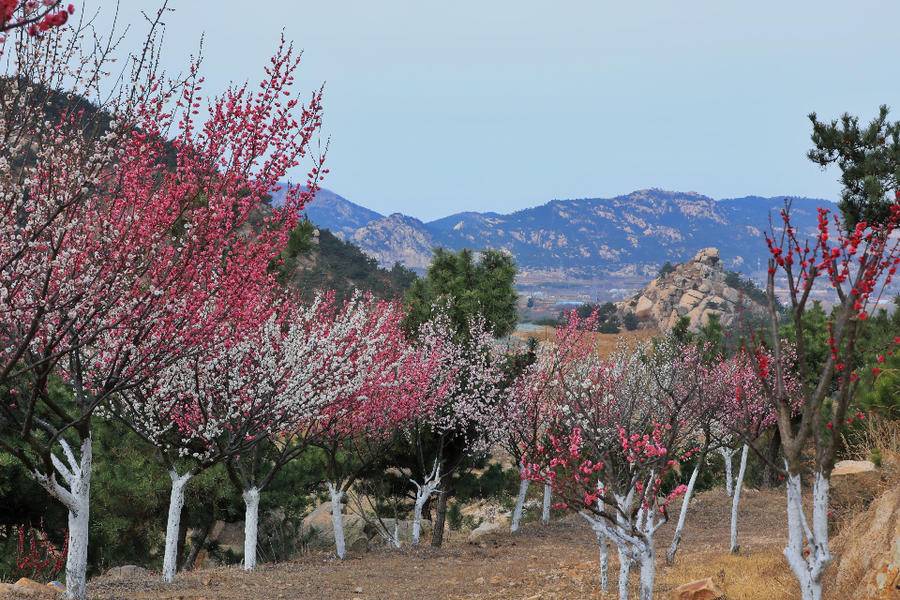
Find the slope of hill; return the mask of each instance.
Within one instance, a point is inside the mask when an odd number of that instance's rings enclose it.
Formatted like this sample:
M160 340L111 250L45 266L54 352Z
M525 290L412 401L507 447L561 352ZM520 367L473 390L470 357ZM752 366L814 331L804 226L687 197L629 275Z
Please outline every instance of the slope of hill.
M288 247L283 254L284 262L281 269L281 280L286 284L299 290L305 298L309 298L318 290L335 290L339 300L348 297L353 289L369 292L382 299L400 299L416 277L415 273L396 263L390 270L379 267L377 261L364 253L351 243L342 240L326 229L317 229L308 221L304 221L292 233Z
M385 266L399 262L413 269L421 269L430 261L431 247L442 246L452 249L471 248L496 248L508 250L516 259L524 276L539 272L551 278L586 279L629 276L648 278L655 275L661 263L686 261L702 248L718 246L725 267L748 274L757 270L766 253L761 233L785 202L785 197L764 198L752 196L719 201L693 192L685 193L651 189L613 198L558 200L508 214L464 212L426 223L398 214L382 217L333 194L319 197L307 213L316 224L327 225ZM801 233L814 231L817 206L835 207L830 201L797 197L792 200L795 221Z

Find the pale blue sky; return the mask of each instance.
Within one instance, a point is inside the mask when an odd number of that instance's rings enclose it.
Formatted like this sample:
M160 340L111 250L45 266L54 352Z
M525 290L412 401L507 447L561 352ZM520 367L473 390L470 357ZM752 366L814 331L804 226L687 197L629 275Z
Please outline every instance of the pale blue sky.
M900 3L895 0L739 1L724 0L560 1L457 0L452 2L375 0L259 1L170 0L175 12L169 15L165 64L173 69L184 64L205 31L207 91L219 90L233 80L255 79L275 45L281 28L306 52L300 83L307 89L326 82L325 130L332 139L327 187L381 213L400 211L426 220L465 210L511 211L558 198L610 196L648 187L700 192L716 197L790 194L837 198L837 172L823 173L805 159L809 136L808 111L831 117L847 110L870 119L882 102L893 106L900 120L900 44L896 27L900 20ZM122 0L122 17L140 27L139 10L158 6L154 0Z

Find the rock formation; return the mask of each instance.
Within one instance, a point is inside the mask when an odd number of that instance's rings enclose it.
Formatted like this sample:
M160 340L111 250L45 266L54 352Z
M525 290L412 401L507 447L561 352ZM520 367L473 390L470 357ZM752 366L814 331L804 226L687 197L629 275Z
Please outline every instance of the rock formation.
M643 326L666 330L671 328L682 316L690 319L690 329L695 330L707 324L711 316L716 315L724 326L732 325L742 310L760 312L762 307L748 299L742 291L726 283L726 274L721 261L718 249L713 247L700 250L692 260L674 267L672 271L661 275L649 283L642 292L630 299L616 304L621 317L632 312Z

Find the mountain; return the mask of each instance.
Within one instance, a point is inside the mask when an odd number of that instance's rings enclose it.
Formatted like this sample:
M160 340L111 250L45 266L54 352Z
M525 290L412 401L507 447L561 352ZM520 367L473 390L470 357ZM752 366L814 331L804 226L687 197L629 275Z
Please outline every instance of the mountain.
M524 279L571 280L603 280L617 277L650 279L664 262L685 262L703 248L718 247L725 268L750 274L758 271L768 255L762 237L771 217L779 222L778 212L788 197L763 198L755 196L718 200L700 194L647 189L616 197L557 200L508 214L463 212L426 223L400 214L383 217L332 193L318 197L306 213L314 223L330 228L387 267L399 262L418 271L428 265L433 247L506 249L515 257ZM816 207L836 208L834 204L823 199L792 198L792 214L799 233L813 233L816 225Z

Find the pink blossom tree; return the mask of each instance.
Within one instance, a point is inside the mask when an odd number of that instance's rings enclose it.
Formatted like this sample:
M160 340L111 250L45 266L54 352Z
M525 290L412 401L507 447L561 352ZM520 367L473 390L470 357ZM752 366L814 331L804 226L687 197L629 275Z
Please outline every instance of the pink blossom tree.
M782 212L782 227L772 226L766 238L770 253L766 291L768 299L768 337L765 341L771 353L755 352L755 369L763 394L775 412L782 443L787 476L788 540L785 555L798 582L803 600L819 600L822 596L822 576L832 558L829 547L828 508L830 478L844 425L851 416L847 413L858 379L856 360L858 355L859 323L866 320L871 307L877 304L885 287L890 284L900 263L900 239L896 234L900 220L900 191L895 191L895 199L885 203L884 219L876 222L861 220L848 230L839 217L819 208L818 230L814 240L802 240L791 221L789 203ZM818 286L830 289L837 297L837 303L827 321L829 354L816 373L811 373L806 341L812 333L804 317L811 293ZM776 284L786 286L791 321L795 331L796 374L799 381L799 409L787 384L791 374L783 358L787 350L779 332L780 321L776 297ZM808 521L802 500L803 453L810 447L815 451L812 487L812 519Z
M141 384L214 331L219 322L254 311L255 291L273 283L268 269L309 192L289 190L286 209L267 216L258 232L248 235L246 226L252 212L286 172L304 158L320 122L320 92L305 106L288 95L298 60L289 46L281 45L258 92L242 88L231 90L210 104L210 119L201 125L195 122L203 82L196 64L185 81L165 82L152 73L132 84L140 101L132 104L123 129L117 124L101 134L99 146L79 132L78 114L63 112L52 149L80 159L70 166L65 155L39 156L26 179L13 169L5 180L26 187L6 193L2 257L4 301L0 331L11 343L2 371L9 390L3 403L4 423L2 447L22 461L49 492L69 509L69 552L67 566L67 595L84 598L91 469L91 416L96 408L120 393ZM59 405L47 392L47 381L59 375L74 393L72 407ZM86 143L89 158L100 148L113 156L83 173L65 168L85 164L79 153ZM23 224L16 214L24 204L35 207ZM172 130L173 142L164 142Z
M585 318L580 318L576 311L571 311L564 325L556 329L555 338L552 342L545 342L537 347L533 363L526 366L511 387L504 403L501 443L520 467L520 486L510 526L512 533L518 530L530 481L525 472L522 457L533 454L538 445L544 441L553 421L553 417L560 401L558 395L562 387L558 383L565 380L577 366L594 350L589 333L595 328L598 316L596 312ZM547 482L543 489L542 521L545 525L549 522L552 497L552 486Z
M694 438L692 428L702 404L697 399L697 381L703 378L703 365L695 347L680 348L667 340L652 348L618 352L608 359L591 356L564 383L564 402L559 408L552 431L534 455L526 458L527 476L551 484L560 501L556 506L576 511L587 520L597 535L601 548L601 586L606 578L603 569L603 544L609 539L617 546L620 558L619 597L627 599L629 571L633 561L640 564L640 597L644 600L652 599L655 570L654 534L668 518L667 505L687 488L682 483L661 496L663 481L677 465L699 449L690 445Z

